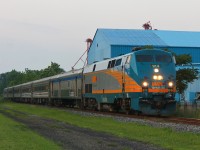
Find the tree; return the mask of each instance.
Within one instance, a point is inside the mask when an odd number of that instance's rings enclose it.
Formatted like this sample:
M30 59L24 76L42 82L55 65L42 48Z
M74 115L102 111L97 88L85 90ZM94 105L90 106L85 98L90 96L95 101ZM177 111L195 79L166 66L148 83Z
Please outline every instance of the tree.
M191 62L192 62L192 58L191 55L187 54L178 55L174 54L176 59L176 65L178 66L187 65L189 65L187 64L192 65Z
M56 63L52 62L51 61L51 65L46 68L42 70L41 70L40 74L40 78L50 77L51 76L65 72L61 67L60 69L60 65Z
M3 91L4 88L6 87L15 85L23 83L23 73L19 72L15 71L17 70L13 70L10 72L0 74L0 95L2 95Z
M184 92L187 88L189 83L195 82L193 81L197 79L198 79L198 75L199 73L198 69L194 69L193 65L192 64L192 58L190 54L184 54L178 55L173 52L172 51L168 49L164 49L165 51L170 52L171 52L174 57L175 57L176 61L176 67L179 68L176 72L176 89L179 94L183 94ZM183 67L184 66L186 67Z
M187 54L184 54L180 55L175 55L176 61L176 66L179 67L184 65L191 66L189 67L181 68L177 70L176 75L176 87L177 91L179 94L183 94L184 92L187 88L189 83L195 82L193 81L197 79L198 79L198 72L199 74L198 70L193 68L192 63L192 59L191 55Z
M23 83L36 80L39 79L40 79L40 71L36 70L31 70L27 68L25 68L25 72L23 72L24 74L23 79Z
M6 78L5 79L7 82L7 86L12 86L23 83L23 73L19 72L15 70L11 70L13 71L6 73Z
M51 65L44 69L40 70L31 70L27 68L26 68L24 72L19 72L15 70L13 70L10 72L5 73L1 74L0 75L0 95L2 95L3 91L3 89L7 87L16 85L32 81L47 77L62 73L62 72L66 72L61 68L59 67L61 66L56 63L51 62Z
M0 97L1 95L3 90L6 86L7 85L6 78L6 74L4 73L2 74L0 74Z

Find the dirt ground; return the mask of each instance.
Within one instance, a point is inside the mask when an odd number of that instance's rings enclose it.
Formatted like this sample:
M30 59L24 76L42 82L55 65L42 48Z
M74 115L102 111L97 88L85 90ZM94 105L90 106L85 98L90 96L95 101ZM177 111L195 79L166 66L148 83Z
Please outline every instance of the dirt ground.
M14 111L15 112L9 113L4 111L0 111L2 114L18 122L20 122L26 125L27 127L45 137L59 144L63 149L70 150L160 150L161 148L148 144L140 142L135 141L131 141L126 139L121 138L105 133L93 131L89 129L82 128L65 123L59 121L43 118L36 116Z

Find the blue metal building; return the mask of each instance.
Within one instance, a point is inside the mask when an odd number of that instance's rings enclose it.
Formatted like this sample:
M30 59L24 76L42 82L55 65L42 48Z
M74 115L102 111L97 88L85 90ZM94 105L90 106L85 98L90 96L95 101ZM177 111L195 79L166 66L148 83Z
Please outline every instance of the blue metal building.
M194 65L198 68L200 68L200 32L182 31L176 31L154 30L146 30L124 29L97 29L91 46L88 53L88 64L99 61L114 57L131 52L134 47L137 47L149 45L153 46L155 48L160 48L164 49L166 48L178 54L190 54L192 57L192 61ZM185 94L188 101L194 99L197 92L200 92L200 80L196 80L193 84L189 85L187 90Z

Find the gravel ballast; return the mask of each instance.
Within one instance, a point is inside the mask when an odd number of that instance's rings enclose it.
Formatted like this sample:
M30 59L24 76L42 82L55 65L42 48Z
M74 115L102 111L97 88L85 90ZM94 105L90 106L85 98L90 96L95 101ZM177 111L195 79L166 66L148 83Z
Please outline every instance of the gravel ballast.
M175 131L182 132L183 132L200 133L200 126L194 125L185 124L179 123L174 123L165 121L159 122L161 121L153 121L146 119L131 118L127 117L123 117L110 115L106 115L95 113L86 112L71 110L65 110L72 113L81 115L85 116L89 116L106 117L111 118L120 122L129 122L138 123L144 125L150 126L158 128L169 128Z

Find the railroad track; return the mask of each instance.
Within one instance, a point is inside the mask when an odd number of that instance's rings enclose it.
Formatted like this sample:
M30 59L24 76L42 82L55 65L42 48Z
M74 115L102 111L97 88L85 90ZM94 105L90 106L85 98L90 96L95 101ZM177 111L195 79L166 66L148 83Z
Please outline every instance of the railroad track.
M131 118L140 119L148 120L153 121L162 122L166 122L166 118L167 118L169 117L153 116L145 115L139 114L141 115L131 114L128 115L124 113L126 112L119 112L115 113L117 112L100 111L91 110L87 109L88 110L84 109L80 109L72 108L68 108L72 110L85 112L92 113L100 115L105 115L105 116L107 115L117 117Z
M200 119L191 118L187 118L171 117L160 117L144 115L129 115L122 113L107 112L103 112L88 110L82 110L78 109L78 111L88 112L93 113L105 115L109 115L113 116L122 117L130 118L143 119L152 121L161 122L170 122L182 124L195 125L200 126Z
M180 118L173 117L166 119L168 120L175 123L179 123L192 125L196 125L200 126L200 119L190 118Z
M182 124L195 125L200 126L200 119L191 118L187 118L171 117L166 117L156 116L140 115L136 115L134 114L128 115L124 113L119 113L113 112L103 111L87 110L89 109L85 110L76 108L62 107L55 107L58 108L65 110L70 110L86 112L91 113L103 115L107 116L105 115L108 115L118 117L131 118L142 119L151 121L160 122L170 122ZM43 106L46 107L50 107L48 106ZM40 106L42 106L41 104Z

